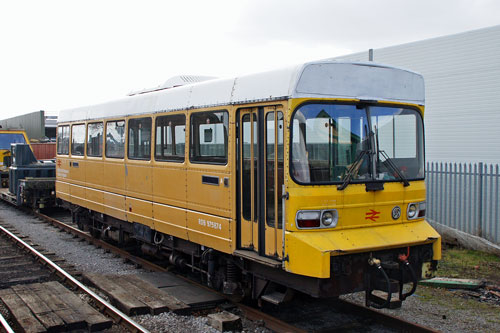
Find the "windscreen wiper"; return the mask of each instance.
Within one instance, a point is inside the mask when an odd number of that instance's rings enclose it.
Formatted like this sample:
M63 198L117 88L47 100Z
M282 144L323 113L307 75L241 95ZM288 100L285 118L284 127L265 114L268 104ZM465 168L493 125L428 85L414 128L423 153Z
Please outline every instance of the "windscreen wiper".
M392 161L385 151L381 150L379 150L379 153L383 156L385 160L384 159L383 163L395 172L405 187L409 186L410 184L406 178L401 172L397 166Z
M358 171L362 163L363 159L364 156L369 152L371 151L368 150L362 150L358 155L355 160L351 165L344 177L343 183L341 185L337 186L337 190L343 190L347 187L350 182L352 177L356 171Z

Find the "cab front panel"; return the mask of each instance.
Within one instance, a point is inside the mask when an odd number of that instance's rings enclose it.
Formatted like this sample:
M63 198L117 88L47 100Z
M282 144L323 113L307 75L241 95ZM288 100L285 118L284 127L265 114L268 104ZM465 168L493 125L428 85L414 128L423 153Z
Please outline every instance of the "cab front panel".
M352 255L364 255L387 249L394 249L395 256L402 254L410 247L429 243L434 252L428 261L440 259L440 237L425 220L425 184L423 180L423 134L421 125L415 124L420 120L423 109L417 106L397 105L389 104L390 108L378 107L379 116L370 116L370 123L363 113L364 104L356 106L359 101L300 100L293 101L290 113L291 130L288 143L290 160L287 187L286 215L287 229L285 236L285 269L291 273L320 278L332 278L331 258ZM416 163L401 167L411 178L408 185L382 159L375 161L376 150L383 146L392 146L391 159L401 163ZM324 226L320 219L325 212L331 212L337 217L333 226ZM388 137L386 128L382 125L391 127L392 132L400 135L391 137L392 142L383 142L374 136L386 130L384 140ZM422 217L408 218L408 208L416 203L420 204ZM292 112L310 103L317 109L303 116ZM403 132L396 127L413 125L413 136L408 140ZM382 172L374 176L369 173L374 161ZM349 175L354 179L343 184L353 164L358 173ZM373 152L366 153L363 160L364 150L369 150L370 145L375 146ZM396 140L407 140L400 149ZM382 126L372 125L376 118ZM292 151L301 145L302 152ZM330 105L340 105L339 111ZM398 154L405 157L398 160ZM308 216L319 220L312 221ZM405 146L411 153L404 151Z

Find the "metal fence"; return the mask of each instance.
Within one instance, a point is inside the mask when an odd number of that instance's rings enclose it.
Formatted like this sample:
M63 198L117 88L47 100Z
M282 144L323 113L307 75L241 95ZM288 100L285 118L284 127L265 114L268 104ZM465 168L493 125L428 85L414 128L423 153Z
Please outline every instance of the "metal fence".
M482 237L492 242L500 244L499 223L500 219L499 210L499 165L490 165L481 163L475 164L439 163L427 163L426 174L427 198L427 210L426 214L429 219L470 234Z

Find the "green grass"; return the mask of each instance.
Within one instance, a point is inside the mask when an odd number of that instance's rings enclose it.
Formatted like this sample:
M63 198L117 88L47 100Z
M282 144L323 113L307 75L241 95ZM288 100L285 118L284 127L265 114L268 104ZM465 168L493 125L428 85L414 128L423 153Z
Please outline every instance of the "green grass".
M468 250L454 247L452 248L443 249L443 255L442 259L439 263L436 275L442 277L460 278L481 279L497 284L500 284L500 258L494 255L472 250Z
M443 308L444 309L450 309L459 311L462 310L466 311L473 309L479 313L485 314L484 318L489 318L490 322L500 322L500 314L499 307L488 303L479 302L475 299L472 298L468 299L461 295L465 292L459 290L455 291L451 291L447 289L423 286L419 286L417 289L416 294L422 302L434 304Z

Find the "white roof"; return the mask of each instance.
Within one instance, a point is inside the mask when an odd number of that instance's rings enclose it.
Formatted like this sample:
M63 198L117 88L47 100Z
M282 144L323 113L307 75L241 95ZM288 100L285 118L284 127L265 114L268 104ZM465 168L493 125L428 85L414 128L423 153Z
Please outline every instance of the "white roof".
M424 105L424 83L421 75L407 70L369 62L364 63L329 60L321 60L277 70L227 79L216 79L132 96L106 103L61 111L57 121L61 122L96 119L160 112L238 104L293 98L342 98L402 102Z
M216 79L216 77L206 76L184 75L180 75L171 78L161 85L153 88L148 88L130 92L127 96L133 96L139 94L147 93L161 90L168 89L185 85L209 80Z

